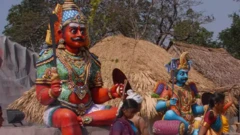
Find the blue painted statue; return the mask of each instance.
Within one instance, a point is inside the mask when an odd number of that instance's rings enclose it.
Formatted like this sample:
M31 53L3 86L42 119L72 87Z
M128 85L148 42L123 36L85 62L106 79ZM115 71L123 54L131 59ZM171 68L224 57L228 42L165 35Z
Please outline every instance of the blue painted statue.
M156 108L157 112L161 112L165 114L164 115L163 120L171 121L179 121L184 124L184 129L182 133L183 134L197 134L197 129L193 130L194 117L201 115L204 113L204 108L196 103L196 99L200 97L196 86L195 83L191 82L187 83L188 77L188 73L190 69L191 63L192 62L187 59L187 52L185 52L181 54L180 58L176 59L174 59L166 65L168 71L171 75L171 80L172 86L170 87L163 82L158 82L154 90L154 94L151 96L158 99L156 106ZM163 129L166 130L167 128Z

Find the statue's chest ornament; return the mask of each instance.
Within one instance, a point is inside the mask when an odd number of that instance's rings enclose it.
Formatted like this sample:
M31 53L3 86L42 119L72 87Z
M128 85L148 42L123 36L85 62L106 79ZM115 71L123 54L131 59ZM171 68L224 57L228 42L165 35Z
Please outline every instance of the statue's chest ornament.
M179 102L181 105L182 106L187 106L191 105L193 99L192 96L191 91L187 90L186 90L183 88L179 88L177 91L177 95L179 98Z
M74 85L76 86L73 88L73 92L78 96L78 98L82 100L89 91L89 89L87 85L79 86Z
M87 82L89 74L90 66L91 65L89 61L84 61L84 59L78 59L78 60L70 58L67 54L62 51L62 53L58 55L59 60L60 60L68 71L68 89L75 93L78 97L78 98L82 100L86 95L88 92L89 94L89 90ZM80 68L85 65L84 70L80 75L73 69L73 65L77 67L78 68ZM74 76L74 81L73 78L73 74Z

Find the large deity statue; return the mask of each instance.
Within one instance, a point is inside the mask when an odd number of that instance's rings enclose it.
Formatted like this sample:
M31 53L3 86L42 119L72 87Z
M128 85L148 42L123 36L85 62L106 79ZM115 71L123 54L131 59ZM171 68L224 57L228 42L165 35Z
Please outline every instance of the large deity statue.
M60 128L63 135L82 135L81 127L86 125L95 126L99 126L110 125L116 117L117 108L110 108L107 106L101 104L114 98L121 97L124 88L123 84L117 84L110 88L102 88L103 84L101 74L101 64L95 55L89 52L89 37L87 31L86 20L83 14L78 7L74 4L73 0L65 0L63 5L58 4L53 13L57 15L57 20L54 24L54 31L50 28L47 32L46 43L50 45L55 41L58 44L56 50L50 47L41 51L40 56L37 62L37 70L36 89L37 97L40 103L48 107L44 113L44 121L48 126ZM54 32L55 37L55 40L52 39L51 32Z
M192 125L194 121L194 117L200 115L202 115L204 112L203 106L201 106L196 103L196 99L200 97L196 86L195 83L191 82L187 83L188 77L188 73L190 69L191 60L190 62L187 57L188 52L183 52L185 53L182 53L179 59L174 59L166 65L167 69L171 74L171 81L169 81L173 84L168 86L165 82L158 82L157 85L154 90L154 94L153 96L158 99L156 106L156 110L159 112L163 112L164 114L163 120L170 121L179 121L183 123L184 124L183 129L183 134L192 134L197 132L198 131L193 131Z

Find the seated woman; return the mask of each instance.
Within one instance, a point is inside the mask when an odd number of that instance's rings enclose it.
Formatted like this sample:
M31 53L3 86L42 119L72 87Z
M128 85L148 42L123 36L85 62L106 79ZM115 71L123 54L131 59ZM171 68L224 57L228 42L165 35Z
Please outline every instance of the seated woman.
M129 120L132 121L137 128L138 132L139 135L150 135L149 131L148 130L148 122L142 117L137 113L132 119ZM127 91L127 95L128 95L126 99L134 99L138 104L138 112L140 112L142 104L143 99L142 96L130 89L130 90Z
M222 126L223 126L222 122L221 115L223 112L225 96L223 93L214 93L212 97L210 98L209 103L209 109L204 116L203 122L198 135L221 135L222 133Z
M133 118L133 117L138 111L138 104L135 100L131 99L126 99L123 103L119 110L119 113L117 114L117 118L115 122L113 124L110 133L110 135L137 135L137 129L134 125L129 119Z

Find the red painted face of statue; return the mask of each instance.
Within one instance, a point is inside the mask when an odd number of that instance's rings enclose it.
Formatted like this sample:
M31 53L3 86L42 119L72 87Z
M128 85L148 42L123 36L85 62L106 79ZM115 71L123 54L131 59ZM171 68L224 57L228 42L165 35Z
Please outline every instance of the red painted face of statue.
M75 52L72 50L74 50L78 49L77 50L82 47L85 46L86 46L87 42L87 38L86 29L85 25L76 23L71 23L65 27L63 33L63 37L65 41L66 49L67 49L72 52Z

